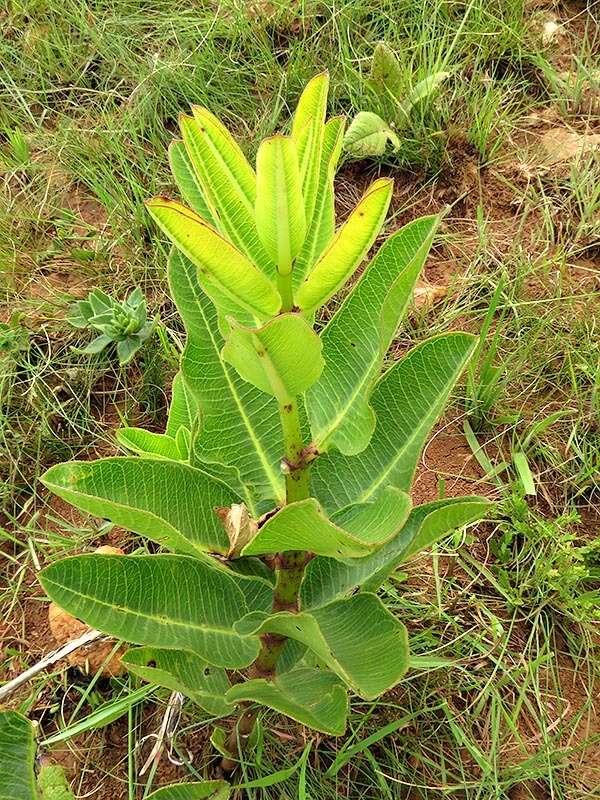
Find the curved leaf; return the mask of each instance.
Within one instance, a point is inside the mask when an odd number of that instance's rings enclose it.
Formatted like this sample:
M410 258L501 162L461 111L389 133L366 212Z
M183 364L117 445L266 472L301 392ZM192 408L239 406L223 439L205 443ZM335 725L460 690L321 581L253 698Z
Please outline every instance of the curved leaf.
M201 275L208 280L207 292L212 284L226 297L259 318L268 318L278 313L281 305L280 297L273 283L244 255L194 212L177 202L161 198L154 198L146 203L149 213L180 251L194 263Z
M397 535L376 552L363 558L348 559L344 562L322 557L313 558L307 566L301 589L301 608L308 609L327 604L362 587L375 592L388 576L403 562L418 550L431 545L453 530L480 519L488 513L492 505L485 497L472 496L440 500L413 508L407 521Z
M409 492L420 452L435 422L443 411L451 391L472 353L476 342L475 336L464 333L449 333L428 340L414 348L401 360L394 364L378 381L371 396L371 404L378 421L368 446L352 458L336 451L318 458L312 469L312 482L315 495L328 511L375 498L388 484Z
M92 554L67 558L50 565L40 572L40 582L49 596L63 609L90 625L125 641L162 648L189 651L216 666L235 668L247 667L258 655L258 640L251 638L241 638L232 627L250 610L234 576L225 569L204 561L184 556L162 555L140 556L117 556Z
M346 690L337 677L330 672L307 667L299 667L278 676L272 682L261 679L249 680L235 685L227 692L227 700L232 703L255 702L273 709L313 729L335 736L341 736L345 733L348 702Z
M257 155L257 179L255 215L258 234L267 253L277 266L280 275L287 275L291 272L292 264L303 244L306 232L306 222L301 180L295 143L292 138L279 135L262 140Z
M323 367L323 359L321 355L321 340L301 315L289 313L279 316L259 329L245 328L233 323L222 352L223 359L234 366L241 377L265 393L273 395L282 403L288 402L297 395L302 393L317 380Z
M364 593L306 612L293 613L283 612L268 616L255 611L236 624L235 629L241 634L274 633L302 642L322 661L358 694L365 699L373 699L397 684L408 668L408 638L405 626L387 611L379 599L373 594Z
M175 460L185 460L180 451L175 438L167 435L153 432L141 428L129 427L115 430L115 435L118 442L125 448L140 455L153 456L160 458Z
M232 712L232 705L226 702L224 697L230 685L226 672L221 668L214 667L193 653L176 650L168 650L149 647L130 648L121 658L121 662L128 670L145 680L183 694L211 714L217 716L223 716Z
M387 239L342 305L321 333L325 366L320 378L308 391L306 402L314 442L320 450L335 447L349 455L359 452L367 446L375 425L375 415L369 404L370 389L380 373L383 360L408 305L416 282L432 244L439 218L435 215L412 221Z
M378 235L384 222L391 197L393 181L386 178L377 180L371 185L348 219L342 226L329 246L299 288L296 297L297 304L307 315L323 304L345 283L362 261Z
M366 555L382 545L403 525L410 511L410 498L404 493L391 488L375 503L367 503L348 507L328 521L316 500L312 498L287 505L266 521L253 539L243 550L243 555L261 555L292 550L305 550L324 556L335 558Z
M398 137L388 124L375 113L362 111L357 114L350 125L344 137L344 149L353 156L358 158L384 155L388 142L397 150L400 146L400 141Z
M214 509L228 506L240 500L226 485L198 469L177 461L149 458L127 457L114 457L88 462L69 462L51 467L42 478L42 483L54 493L78 508L122 526L177 551L196 556L209 552L226 553L229 545L227 534Z

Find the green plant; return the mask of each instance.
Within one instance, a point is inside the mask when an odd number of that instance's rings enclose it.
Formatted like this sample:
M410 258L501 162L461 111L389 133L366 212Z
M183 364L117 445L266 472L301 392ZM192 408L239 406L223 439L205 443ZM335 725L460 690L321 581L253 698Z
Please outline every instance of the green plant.
M123 526L165 548L162 554L129 556L79 555L49 565L40 575L45 590L60 606L101 630L138 645L123 657L128 668L142 678L185 694L216 718L243 710L230 736L217 727L213 739L230 770L253 729L259 707L266 706L318 731L338 736L345 732L349 689L364 699L375 699L400 681L411 664L406 627L381 602L376 591L399 564L452 530L483 517L490 504L479 496L443 499L412 508L408 493L422 446L473 351L476 338L456 331L426 340L382 374L385 357L436 233L438 216L419 217L387 239L319 336L312 326L316 313L349 279L373 245L383 225L392 192L391 180L375 180L341 228L335 231L333 179L343 137L343 119L325 121L328 77L322 73L309 83L299 101L289 136L276 135L261 142L254 171L225 127L207 109L196 107L179 121L183 138L170 146L170 165L188 207L163 197L147 202L150 214L175 245L169 260L169 286L188 333L164 435L129 427L118 435L138 455L56 465L42 479L50 490L81 509Z
M120 365L128 364L153 331L154 323L147 320L146 301L139 287L132 291L124 301L118 302L100 289L92 290L86 300L78 301L71 306L68 318L70 323L77 328L91 328L101 333L81 351L87 353L99 353L109 345L115 343Z
M395 151L400 149L401 143L396 131L402 129L406 124L413 108L422 101L429 97L450 73L442 70L433 73L416 83L408 92L404 93L405 81L402 69L394 52L384 43L380 42L374 49L369 86L375 98L375 103L379 109L387 109L387 121L372 111L361 111L355 116L344 137L344 148L350 155L358 157L379 156L384 154L389 143Z

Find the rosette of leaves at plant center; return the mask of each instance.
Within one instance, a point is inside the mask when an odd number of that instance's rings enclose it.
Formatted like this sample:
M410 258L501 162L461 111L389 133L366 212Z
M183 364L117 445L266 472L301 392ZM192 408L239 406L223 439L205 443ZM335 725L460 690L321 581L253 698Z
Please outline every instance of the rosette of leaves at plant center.
M85 300L78 301L71 306L67 319L76 328L96 330L100 334L79 352L88 354L99 353L111 344L115 344L120 365L128 364L153 331L154 321L147 319L147 310L146 301L141 289L137 286L122 303L115 300L102 290L94 289Z

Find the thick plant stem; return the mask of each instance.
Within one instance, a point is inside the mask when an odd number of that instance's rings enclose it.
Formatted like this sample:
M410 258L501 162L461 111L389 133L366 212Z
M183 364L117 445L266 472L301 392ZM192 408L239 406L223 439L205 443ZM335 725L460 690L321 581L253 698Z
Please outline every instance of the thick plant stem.
M287 273L278 272L277 277L277 286L282 302L281 311L288 312L292 310L294 305L293 297L292 278L291 271Z
M310 482L309 478L310 460L306 458L302 438L297 401L291 399L279 407L284 446L283 466L286 482L286 502L291 503L310 497ZM311 555L303 551L288 551L277 554L275 559L276 577L272 609L274 613L282 611L298 612L300 589L305 567ZM258 656L250 669L250 677L273 680L277 663L285 644L286 637L274 634L262 634L261 639L261 648ZM258 711L245 708L237 722L226 743L226 750L233 754L244 748L252 732L257 716ZM238 763L231 758L224 757L220 765L224 772L232 772Z

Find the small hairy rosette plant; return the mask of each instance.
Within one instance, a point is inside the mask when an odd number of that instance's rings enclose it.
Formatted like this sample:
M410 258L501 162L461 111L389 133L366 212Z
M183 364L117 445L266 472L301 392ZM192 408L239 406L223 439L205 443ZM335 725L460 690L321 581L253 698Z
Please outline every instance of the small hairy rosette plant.
M99 353L112 343L116 344L117 355L121 366L129 363L135 354L151 334L154 327L153 321L148 321L146 301L141 289L135 288L124 301L118 302L100 289L92 290L86 300L76 301L69 310L68 320L75 328L90 328L100 333L81 351L85 353Z
M335 230L333 179L343 140L344 122L340 117L325 122L328 76L322 73L310 82L300 98L289 135L276 135L261 142L254 169L223 125L206 109L197 107L180 121L183 140L170 145L171 168L186 204L160 197L147 202L149 213L174 245L167 268L170 290L186 328L187 340L173 388L169 419L163 435L128 427L118 437L136 455L57 465L44 474L45 486L79 508L118 524L161 546L159 555L79 555L51 564L40 574L44 588L55 603L91 625L136 645L122 658L129 670L147 680L181 692L217 718L242 711L231 735L219 729L212 740L233 759L250 733L262 705L327 735L344 735L350 694L373 700L400 682L411 663L406 627L381 601L376 591L397 566L450 531L482 517L490 504L481 496L442 499L412 508L409 494L419 454L473 350L474 336L456 331L425 341L383 372L384 361L436 233L437 216L420 217L388 237L320 334L312 327L316 313L354 275L382 229L392 192L392 180L375 180L345 222Z

